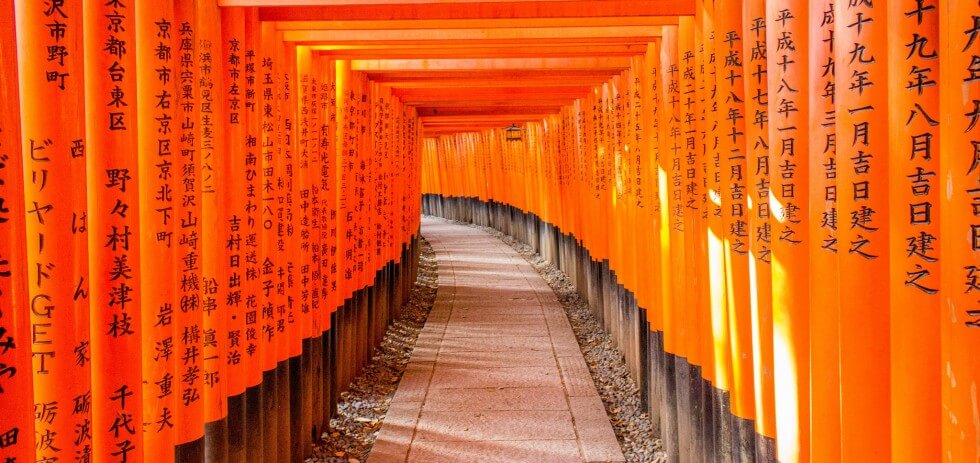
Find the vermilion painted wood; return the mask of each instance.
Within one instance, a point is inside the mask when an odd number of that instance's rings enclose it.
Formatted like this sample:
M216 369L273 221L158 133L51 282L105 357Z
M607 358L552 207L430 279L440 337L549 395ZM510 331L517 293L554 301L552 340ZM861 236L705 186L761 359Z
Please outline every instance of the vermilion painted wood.
M222 52L221 13L214 3L200 2L197 7L198 52L197 57L201 89L200 98L201 109L197 123L198 153L200 160L200 197L202 230L212 230L219 236L224 236L230 215L223 199L233 192L228 188L228 171L229 160L224 137L227 106L223 80ZM220 309L228 301L228 259L227 238L201 241L201 307L204 333L215 333L219 339L203 342L202 356L204 360L202 374L204 401L204 421L209 424L227 417L227 381L221 380L227 377L227 321Z
M980 456L980 422L977 403L980 396L980 366L972 354L976 349L980 315L977 298L976 275L980 252L977 199L980 182L977 171L976 150L980 143L980 128L976 124L980 99L980 82L976 78L975 56L980 55L976 18L980 17L980 6L969 2L951 1L938 5L940 46L938 53L943 72L939 81L941 97L939 122L941 142L940 166L937 176L941 197L940 207L942 234L940 245L942 252L941 333L942 421L942 457L947 461L976 461Z
M89 270L91 314L92 402L92 460L99 463L114 461L120 458L136 462L143 462L143 434L137 425L142 417L141 363L118 362L119 358L136 360L141 357L141 266L140 246L129 236L140 224L137 136L136 63L135 50L121 45L116 47L105 45L119 42L134 43L136 37L135 12L132 8L90 4L85 6L83 23L85 58L85 118L89 255Z
M936 173L940 167L939 149L942 142L938 124L927 119L940 111L940 88L937 78L946 66L937 56L940 43L938 10L924 8L938 4L913 1L897 1L887 12L888 31L887 44L888 49L889 153L888 177L889 239L890 334L891 398L891 455L894 462L910 462L941 459L942 447L941 427L930 427L912 435L910 429L918 423L933 423L942 420L941 393L942 376L933 374L944 369L941 360L941 260L945 251L932 245L942 236L937 210L940 206L941 188L933 188L935 177L919 178L920 173Z
M887 38L894 30L887 26L887 11L893 4L862 4L852 9L835 2L835 24L844 25L855 24L856 19L864 21L859 33L857 26L835 28L836 95L835 102L839 162L838 191L840 287L841 457L843 461L892 460L891 427L882 424L891 422L891 379L893 372L885 359L890 357L890 286L895 282L885 281L889 272L889 215L900 212L888 208L890 155L883 156L889 149L888 114L892 110L887 91ZM872 86L865 85L870 81L880 82ZM853 55L848 51L857 49Z
M463 6L449 3L365 5L350 4L342 5L299 7L282 7L258 4L262 20L269 21L314 20L381 20L436 19L529 18L587 18L593 15L604 16L673 16L694 15L694 2L677 2L669 0L657 0L640 2L629 0L604 1L599 8L595 2L577 0L558 2L534 2L518 1L496 2L470 2Z
M777 44L768 54L769 146L769 172L770 186L769 205L771 216L773 348L777 453L781 458L802 462L809 461L810 320L809 291L809 248L812 244L806 220L809 209L808 192L810 164L799 161L806 158L810 141L807 92L813 89L809 82L808 58L809 10L806 1L795 1L782 4L766 3L766 25L767 43ZM787 46L785 40L790 40L793 46Z
M750 212L749 226L752 238L751 243L749 268L751 285L752 337L755 401L755 429L758 434L771 438L775 436L773 357L771 251L772 234L771 211L769 200L771 185L769 180L772 167L769 154L768 80L766 47L765 4L764 0L743 0L742 5L743 80L745 87L747 169L750 173L747 207Z
M31 324L30 313L24 309L29 305L26 239L26 220L24 196L24 162L21 143L20 97L17 72L0 72L0 156L5 160L0 175L0 197L5 198L6 209L2 215L4 222L0 227L0 252L6 261L3 276L0 280L0 325L5 333L0 341L9 347L0 350L0 361L5 371L0 380L0 402L7 412L0 415L0 439L5 443L0 450L0 459L11 459L15 461L31 461L35 460L32 379ZM9 0L0 3L0 69L12 70L17 68L18 62L14 2Z
M729 323L730 332L733 387L731 402L732 413L739 417L750 420L755 420L754 369L752 337L751 284L749 269L749 254L752 232L749 226L750 212L748 205L750 198L748 194L752 169L747 162L747 151L752 142L747 136L746 129L749 119L746 114L744 55L742 44L742 0L722 0L715 4L715 38L716 54L724 58L717 65L717 87L722 103L719 116L719 155L721 159L721 187L720 196L723 204L725 253Z
M284 30L378 30L393 29L397 30L414 29L476 29L560 27L564 28L610 26L622 27L629 26L657 26L677 23L677 16L664 15L666 16L630 16L610 17L592 16L577 18L542 17L534 18L495 18L473 19L419 19L397 20L333 20L311 21L307 20L277 21L276 28Z
M834 29L846 26L837 21L833 14L833 0L824 0L809 3L809 45L808 50L809 84L812 89L809 93L809 186L810 280L810 293L810 308L819 308L819 316L810 316L810 357L812 377L810 395L810 460L815 462L826 461L837 461L841 458L840 449L840 345L839 340L840 303L838 282L841 272L839 261L842 245L838 239L840 226L844 218L840 214L838 199L841 192L837 179L839 169L837 128L835 122L835 98L839 91L834 84L835 75L830 70L835 64L833 37Z
M175 221L174 245L177 250L177 304L174 311L175 330L173 343L176 368L174 382L177 386L175 390L178 405L174 412L177 445L192 443L203 437L205 420L205 398L203 374L204 364L202 352L204 323L200 289L202 232L201 215L201 155L198 141L201 103L200 74L197 58L200 37L199 4L191 0L174 0L175 17L173 34L174 50L178 53L173 66L175 87L174 118L177 123L174 130L178 150L173 162L175 170Z
M50 11L46 5L27 1L14 1L18 66L2 68L5 78L17 77L20 94L21 153L23 161L24 202L26 209L26 241L28 289L31 304L19 310L30 309L32 332L29 346L33 354L33 397L28 401L34 405L35 460L58 458L62 454L89 458L92 454L92 435L84 433L77 439L73 438L77 426L90 426L92 417L91 387L90 296L91 291L88 267L88 217L86 199L86 165L83 42L83 10L80 2L66 3L56 11ZM56 15L64 29L53 36L47 24L51 23L50 15ZM66 409L76 398L84 405L74 414ZM49 47L53 47L54 57L49 61Z

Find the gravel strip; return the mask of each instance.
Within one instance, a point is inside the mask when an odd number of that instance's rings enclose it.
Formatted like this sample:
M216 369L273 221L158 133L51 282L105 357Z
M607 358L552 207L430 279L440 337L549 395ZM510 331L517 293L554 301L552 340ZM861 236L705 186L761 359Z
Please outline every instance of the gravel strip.
M342 394L337 417L331 420L331 429L324 433L322 442L314 446L314 455L306 463L360 463L366 461L398 384L411 356L415 343L435 299L438 275L436 257L431 247L423 238L418 279L413 288L409 302L403 307L401 316L388 330L380 348L370 365L353 383L350 390ZM615 347L596 319L587 302L580 297L568 276L547 262L530 247L492 228L457 222L462 225L481 229L503 241L524 257L546 281L555 292L568 317L627 462L666 462L660 439L653 435L650 418L642 406L638 388L630 375L623 356Z
M586 300L582 299L576 290L574 283L566 274L547 261L530 247L494 229L466 223L454 222L486 231L510 246L525 258L545 280L554 291L566 313L588 366L627 462L666 462L661 439L653 434L651 419L641 403L639 389L630 375L623 355L613 344L595 317Z
M420 239L421 249L418 276L408 301L403 306L399 317L388 329L382 342L371 362L360 376L354 380L349 390L341 395L337 418L330 420L330 429L324 432L322 441L314 446L313 456L307 459L306 463L356 463L365 462L375 441L394 394L411 356L416 342L436 297L438 274L437 261L432 247L424 239Z

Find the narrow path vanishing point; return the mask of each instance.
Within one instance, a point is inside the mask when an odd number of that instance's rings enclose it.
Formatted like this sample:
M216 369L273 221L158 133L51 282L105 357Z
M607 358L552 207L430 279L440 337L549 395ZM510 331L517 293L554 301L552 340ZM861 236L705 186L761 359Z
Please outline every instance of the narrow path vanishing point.
M438 295L369 457L369 463L408 462L440 463L489 462L622 462L624 458L563 309L550 287L518 253L496 238L481 230L426 216L422 225L422 235L433 245L439 264Z

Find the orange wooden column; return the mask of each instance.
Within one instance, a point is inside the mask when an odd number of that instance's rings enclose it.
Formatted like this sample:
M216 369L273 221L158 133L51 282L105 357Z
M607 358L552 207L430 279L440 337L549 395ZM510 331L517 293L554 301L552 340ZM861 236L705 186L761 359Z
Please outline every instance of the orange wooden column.
M355 154L356 158L354 169L355 174L351 179L353 183L352 209L354 220L353 224L355 231L352 241L352 246L355 251L352 266L353 290L357 291L363 289L367 284L366 268L369 264L368 253L368 230L370 226L370 213L368 209L368 189L370 170L367 162L371 155L370 148L371 144L370 133L368 129L370 114L369 108L371 95L366 81L366 77L363 73L357 72L352 74L355 99L354 103L356 124L353 128L357 149ZM358 312L359 317L365 316Z
M581 155L578 129L580 125L578 108L581 100L577 100L573 105L563 110L565 129L568 134L566 138L566 157L569 163L568 179L566 183L566 202L573 203L579 200L581 179L583 170L582 165L583 159ZM579 216L582 211L577 208L567 208L565 217L566 225L566 231L578 240L580 236L579 232L581 228ZM491 165L489 172L491 197L499 196L498 166L494 164L496 158L493 152L489 152L489 161Z
M318 123L318 114L313 110L318 102L318 94L313 91L318 80L312 73L312 53L308 47L296 47L296 79L295 85L297 110L296 124L295 171L297 186L296 208L297 218L295 233L299 244L298 280L300 287L297 316L300 317L300 336L305 339L320 335L319 329L320 321L314 314L313 307L317 285L313 281L314 276L319 274L316 253L319 249L319 245L312 235L311 224L317 204L314 200L316 193L313 187L318 162L314 159L313 154L317 148L318 132L311 129Z
M765 4L762 0L742 0L742 34L744 99L746 120L745 129L746 168L748 172L748 224L751 235L748 268L749 274L753 357L755 420L755 432L764 438L775 438L775 413L774 400L771 259L772 234L771 213L769 201L770 194L769 117L768 110L769 98ZM764 450L757 444L757 452Z
M700 289L698 281L698 265L702 262L699 245L700 239L697 235L700 228L702 168L697 145L700 138L697 133L697 98L695 34L695 19L685 17L680 20L678 30L677 53L680 114L679 118L680 144L677 161L673 167L677 170L675 181L679 181L680 197L678 207L683 209L681 229L682 233L677 242L684 242L684 257L680 263L684 268L686 277L682 282L683 286L675 288L676 294L685 294L684 303L676 302L679 313L678 340L682 349L679 355L686 358L691 365L701 365L700 340L697 332Z
M685 355L686 351L680 331L683 323L683 312L686 308L686 282L684 236L683 173L681 169L683 145L681 122L681 104L682 92L680 86L681 66L679 60L679 26L665 26L660 44L661 82L660 87L663 109L660 115L661 137L661 154L658 164L659 199L661 206L660 244L662 257L661 274L671 278L663 278L661 287L662 307L663 344L665 353L679 357ZM674 357L665 356L667 376L663 387L665 404L661 413L661 425L666 449L670 458L679 458L678 412L676 376L674 372ZM690 25L685 25L685 32L689 31Z
M368 277L370 286L374 283L373 277L387 260L387 234L385 230L391 222L387 202L389 193L387 189L390 181L387 174L389 133L390 125L385 128L383 121L391 121L390 106L390 90L384 93L379 85L370 82L371 89L369 130L374 133L372 150L374 154L370 159L372 170L371 183L368 187L368 192L370 196L369 208L374 210L369 232L370 242L374 244L371 253L371 267Z
M695 280L703 282L703 294L699 295L699 315L702 319L698 330L702 345L706 363L701 374L717 389L729 395L733 393L731 348L729 334L729 310L726 295L726 255L724 243L727 235L725 223L727 200L723 198L723 183L727 183L727 174L722 171L728 138L722 139L721 134L727 94L717 78L724 63L718 58L724 56L721 46L716 43L720 30L716 29L716 5L699 2L697 8L700 34L696 37L698 92L698 127L699 143L704 176L702 213L704 220L699 231L694 232L705 247L703 267ZM730 424L726 415L725 421L719 425L721 434L719 438L727 442L730 438ZM708 313L701 313L701 306L708 306ZM727 409L717 416L728 414Z
M279 406L286 418L286 422L280 422L280 440L286 450L282 457L293 461L302 456L300 423L302 414L301 357L303 346L303 317L301 313L301 246L299 232L299 183L297 147L298 126L297 121L298 106L296 89L297 77L297 48L295 43L283 42L281 33L277 31L277 62L281 63L279 71L281 77L280 92L281 130L282 148L281 157L284 205L283 214L283 226L280 235L284 237L282 249L284 259L285 307L282 313L284 328L280 333L284 342L279 361L284 362L288 369L288 381L279 385L282 392Z
M749 270L749 254L751 247L750 211L748 205L750 195L749 188L752 171L747 163L747 149L751 142L746 135L747 123L743 42L742 2L738 0L719 0L715 5L716 30L715 41L718 55L717 94L721 100L719 119L719 154L721 158L720 181L720 196L724 220L726 297L731 341L732 385L731 411L736 416L746 420L755 420L755 410L751 291L752 287ZM754 436L740 436L746 440L743 449L754 449Z
M941 123L940 157L936 188L940 188L941 240L941 340L942 408L941 412L942 440L942 457L946 462L973 461L980 459L980 424L978 420L978 383L980 379L980 365L975 356L980 336L980 306L978 276L978 263L980 259L980 176L980 128L977 123L980 118L980 71L976 58L980 51L980 4L963 1L949 1L937 5L940 16L938 49L942 70L938 81L941 97L938 119Z
M26 250L24 186L24 162L21 151L20 102L16 69L18 65L14 5L12 1L0 2L0 69L9 70L0 74L0 160L0 196L4 201L0 214L0 277L0 403L5 411L0 418L0 459L14 463L36 461L34 453L32 367L30 342L31 322L28 306L28 270Z
M665 248L665 235L669 235L669 229L665 222L669 209L666 200L666 192L662 191L660 182L661 166L667 156L662 144L665 137L664 122L661 115L667 111L662 89L664 69L661 59L661 40L648 44L645 56L645 69L641 76L643 113L641 121L643 132L643 150L641 160L641 177L638 205L642 210L639 220L649 228L646 253L650 260L639 262L637 270L640 274L639 286L644 287L648 321L653 332L660 332L657 346L661 349L664 329L664 292L666 276L665 268L669 266L669 248ZM650 412L655 432L662 433L661 413L666 405L664 401L663 384L664 380L659 373L650 373L653 382ZM661 366L659 371L662 371L662 354L654 364ZM565 127L566 131L571 132L571 128Z
M809 83L809 126L810 140L808 157L810 185L809 189L810 283L810 307L815 308L810 320L810 461L836 461L840 459L840 437L839 310L838 281L839 277L838 254L841 248L837 237L842 221L837 209L839 162L836 155L838 141L835 120L835 80L834 31L836 27L832 0L819 0L809 4L809 45L808 49Z
M249 131L247 127L248 116L252 107L247 97L247 46L245 42L245 9L237 7L221 8L221 86L216 90L222 93L226 109L220 120L223 152L225 157L223 168L224 181L220 201L224 209L224 221L218 225L223 234L225 277L219 282L224 288L226 310L224 314L226 330L224 357L226 365L225 392L230 397L239 396L245 392L247 385L246 364L249 357L247 336L246 313L251 309L249 299L255 300L255 278L248 275L250 243L254 241L254 235L250 236L248 207L249 201Z
M648 229L648 233L636 235L635 240L638 252L627 249L626 254L633 255L632 270L634 276L632 289L636 295L638 306L646 310L646 318L650 331L659 331L657 312L660 305L654 302L655 288L659 287L660 273L659 233L659 224L656 182L656 158L659 153L655 102L657 102L659 57L655 46L649 43L643 56L634 60L630 98L630 134L629 145L632 152L631 167L634 173L634 179L632 183L634 212L628 233L640 228ZM561 190L561 169L564 163L559 151L554 158L556 173L554 190ZM558 216L563 207L571 207L561 203L553 208L553 215ZM559 147L562 127L558 127L555 140ZM560 192L556 191L552 195L560 196Z
M406 172L407 159L403 156L395 155L391 159L393 172L395 176L395 183L393 193L394 200L393 219L396 228L392 252L396 263L401 263L403 245L407 242L409 234L407 219L407 197L409 176ZM408 120L406 108L400 102L396 109L396 121L394 127L394 137L392 149L397 153L410 152L407 148L408 132L407 124ZM418 174L424 174L424 167ZM425 180L420 177L420 184Z
M586 145L585 150L588 180L586 194L586 204L589 210L598 210L600 220L586 222L584 231L583 244L589 251L593 260L600 260L605 251L602 247L602 233L605 229L606 221L602 214L606 213L606 208L601 207L601 195L600 186L602 182L603 164L604 157L599 156L599 148L602 134L597 127L602 123L601 102L601 95L595 93L589 97L586 109L585 131L586 135L585 141ZM516 164L517 158L511 148L504 152L508 156L510 172L504 172L511 180L506 192L510 193L515 190L515 179L518 174ZM512 194L506 196L511 199ZM601 89L595 89L601 93Z
M227 312L228 286L226 282L229 274L226 232L230 213L223 199L232 193L228 188L228 158L224 136L226 115L222 76L223 67L220 12L214 0L196 3L197 35L196 61L198 72L200 110L197 125L198 156L200 161L201 248L200 301L203 320L202 331L202 376L205 424L209 424L225 419L227 415ZM211 445L226 438L227 431L223 425L208 430L209 444L205 450L207 459L224 459L226 450L221 444Z
M682 203L682 183L683 175L680 170L682 143L680 121L680 100L678 52L678 28L673 26L664 27L660 48L661 76L661 93L664 106L660 119L662 130L661 158L658 164L661 208L661 251L664 256L661 272L671 277L663 279L662 294L664 348L666 352L681 356L682 344L678 339L681 320L679 312L684 306L684 296L686 292L684 284L684 248L678 244L683 242L683 225L684 209Z
M175 210L176 184L174 180L179 174L175 165L180 154L179 141L179 125L176 121L176 75L161 70L174 69L177 56L174 49L178 28L174 21L173 1L161 1L135 10L136 58L136 132L138 137L139 209L140 272L153 278L141 278L141 300L142 374L144 383L142 388L144 460L150 462L169 462L174 460L175 430L177 408L176 379L177 356L174 351L177 302L176 254L175 225L178 221ZM156 52L171 49L170 54Z
M74 434L77 429L91 430L93 399L90 387L91 350L89 328L88 218L86 206L85 178L86 154L83 74L82 11L80 3L50 5L24 1L15 2L21 126L21 152L23 157L27 258L31 315L31 349L33 354L35 454L36 461L92 457L91 433Z
M300 269L301 252L299 227L299 185L297 138L298 129L297 118L298 105L296 89L297 79L297 52L295 43L282 43L281 48L282 101L283 123L282 129L283 149L282 157L285 205L283 233L285 237L284 250L286 258L286 305L285 320L286 354L280 357L280 361L301 356L303 338L302 334L301 293Z
M321 190L323 219L320 225L326 233L321 235L321 241L326 240L324 255L326 260L323 264L326 268L324 276L327 294L324 329L330 329L330 316L343 301L340 286L340 261L339 200L340 174L339 145L337 126L340 117L338 103L337 70L335 61L322 59L321 95L322 115L324 121L321 128Z
M835 1L835 24L834 39L836 71L835 88L836 124L839 156L838 191L840 287L841 458L845 461L890 461L890 388L889 345L889 285L883 278L889 271L888 146L887 41L886 4L860 3L853 7Z
M352 171L354 160L352 156L356 149L355 142L351 137L353 132L348 126L356 123L352 113L357 110L352 105L354 99L352 95L350 61L336 61L336 110L337 188L337 226L338 248L337 257L338 273L339 305L352 295L352 265L354 258L354 251L351 246L353 230L353 216L349 213L352 201Z
M941 426L930 425L941 421L941 389L940 336L941 332L939 222L940 187L933 188L939 166L939 89L937 81L943 64L938 60L939 32L938 2L922 0L899 0L889 4L887 12L888 102L888 187L889 227L890 346L891 370L900 373L891 376L891 455L894 462L940 461L941 451Z
M261 121L259 137L260 178L259 209L261 218L260 237L260 266L259 317L261 330L258 341L261 345L262 395L262 407L266 431L263 435L264 459L273 461L280 458L278 434L282 427L279 396L280 387L275 372L283 354L284 341L278 330L278 324L282 319L279 311L284 305L284 291L281 270L283 263L279 249L281 220L279 210L282 191L279 157L281 149L277 122L280 114L277 94L279 77L276 61L276 33L272 24L261 22L258 30L257 75L257 105Z
M245 199L244 225L245 247L245 275L244 352L246 356L245 387L250 388L258 386L262 381L266 353L262 351L270 347L262 340L265 321L263 312L265 304L264 282L266 278L262 273L265 265L263 248L264 230L264 183L262 135L263 107L264 101L260 91L261 74L260 41L261 29L256 8L247 8L245 13L243 71L244 75L244 135L245 139L243 167Z
M260 209L261 214L260 263L260 306L261 332L259 343L263 345L262 352L262 372L268 372L274 370L279 359L276 313L281 300L278 289L280 283L277 271L279 267L277 247L277 231L279 227L279 217L277 213L279 190L277 158L276 121L277 114L276 81L274 66L275 33L271 24L261 23L259 31L259 49L257 55L257 105L261 121L259 138L260 154ZM267 456L275 454L275 449L266 447Z
M289 358L291 342L288 318L291 301L290 273L292 256L287 248L289 226L291 221L289 215L291 188L287 168L291 167L291 159L287 159L287 154L291 154L290 133L287 127L288 95L286 91L286 57L281 33L270 26L268 36L269 52L272 81L272 117L268 129L273 142L271 163L274 167L273 180L276 184L274 201L270 206L275 217L275 225L272 231L273 241L272 250L276 265L274 269L276 299L273 311L274 323L273 328L276 353L273 359L277 369L276 399L278 404L276 410L280 414L276 428L279 434L275 441L279 446L280 458L287 458L282 452L289 447L280 441L286 436L282 433L289 427L283 420L288 417L288 404L287 385L280 381L288 380L288 372L283 362Z
M607 146L610 163L608 186L610 197L609 209L611 216L609 231L609 246L610 270L616 274L618 284L623 284L627 277L625 273L625 258L623 254L624 240L623 231L627 228L626 217L629 209L628 202L629 193L626 184L629 175L626 169L623 136L623 95L626 91L626 81L621 74L613 77L610 88L612 92L608 104L608 118L609 140ZM540 139L528 138L528 149L539 155L532 158L539 165L527 173L532 180L541 177L540 164ZM534 200L541 195L531 189L528 196L530 201L529 210L535 212ZM536 128L537 124L531 123L529 127Z
M126 461L143 461L143 434L138 425L142 422L140 301L141 275L138 229L140 225L137 144L137 125L136 68L135 51L125 45L135 42L134 10L121 3L92 3L85 6L83 23L85 56L85 105L89 243L90 300L95 310L91 310L92 426L92 455L95 462Z
M808 9L806 1L766 3L769 93L770 206L772 213L772 234L773 340L777 441L777 456L781 462L809 462L809 275L808 184L808 92L810 88L807 75Z
M321 333L330 328L330 316L335 306L331 303L334 292L331 288L331 267L333 260L331 253L334 249L335 238L330 234L333 221L331 214L335 201L330 198L334 188L330 176L333 157L336 151L334 147L335 139L331 128L330 111L333 107L331 102L335 100L335 90L330 86L332 81L331 63L324 58L313 57L313 71L317 79L316 91L318 104L316 110L320 122L313 129L317 131L318 141L313 154L317 160L317 168L315 173L318 208L316 233L320 248L319 254L320 280L320 321Z
M174 40L176 53L174 77L176 85L175 139L179 140L175 162L175 228L174 245L177 249L177 304L175 312L175 341L177 406L175 416L178 446L196 441L203 437L205 416L204 401L203 355L204 321L201 300L201 239L201 162L198 127L200 122L200 92L197 58L199 36L196 3L189 0L176 0Z
M324 145L332 145L332 139L328 137L324 127L328 125L326 107L329 103L328 84L329 80L326 75L326 61L313 52L310 58L310 70L308 115L309 121L308 147L310 163L309 170L309 181L311 208L310 215L311 271L312 286L311 305L313 309L313 336L319 336L329 327L329 314L331 307L328 302L329 276L329 233L326 220L328 215L325 183L326 177L327 160L324 154ZM321 412L314 410L315 414Z
M718 89L716 78L718 66L716 61L714 4L701 3L696 6L694 46L695 102L695 115L694 132L686 134L689 142L693 134L696 178L691 178L692 171L688 170L688 206L695 213L693 225L686 237L692 242L695 258L688 260L689 265L695 265L692 291L696 301L692 308L694 320L692 331L697 343L698 357L696 365L700 367L701 378L694 378L706 382L699 391L700 397L692 398L692 408L700 408L696 413L700 415L695 424L694 445L703 449L706 458L710 458L707 448L708 434L712 421L706 400L711 395L716 379L713 308L711 302L709 252L709 218L714 213L721 213L720 208L714 209L709 197L711 172L720 170L720 163L715 164L719 138L719 109L714 100ZM731 371L730 356L725 356L727 364L717 367L729 376ZM726 332L724 338L729 340Z
M297 132L296 115L298 104L296 97L296 43L281 43L280 50L282 58L278 60L281 64L280 73L282 77L281 95L282 127L282 150L284 195L285 200L283 236L285 240L284 247L286 259L286 307L285 318L286 352L279 360L298 357L303 351L302 320L300 302L302 289L299 275L300 265L299 208L299 176L297 170Z
M319 161L319 167L317 173L320 207L319 222L320 260L322 287L321 298L322 312L322 329L325 331L330 328L330 315L335 307L336 263L334 254L336 250L336 185L335 181L336 163L336 138L334 128L336 114L335 110L336 92L334 81L335 66L333 62L323 57L316 57L314 61L316 74L319 82L317 89L319 102L318 110L320 122L316 128L319 138L316 155Z
M375 155L373 159L375 168L374 187L374 206L378 212L378 216L373 226L372 233L375 243L373 270L377 273L392 257L390 253L390 238L392 219L390 204L392 192L393 179L390 175L390 154L391 150L393 114L392 109L393 104L390 89L385 90L372 83L372 114L371 127L377 134L374 139L375 145L374 149ZM389 121L387 126L383 125L385 121Z

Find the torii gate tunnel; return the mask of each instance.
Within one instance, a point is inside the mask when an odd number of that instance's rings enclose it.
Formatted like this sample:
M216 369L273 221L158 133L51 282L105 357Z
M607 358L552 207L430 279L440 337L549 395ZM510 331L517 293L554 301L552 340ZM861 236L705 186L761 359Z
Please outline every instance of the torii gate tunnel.
M0 458L1 462L301 462L336 411L339 396L366 364L415 280L421 213L492 226L525 241L573 278L626 358L671 462L734 461L980 463L980 4L975 0L532 0L0 0Z

